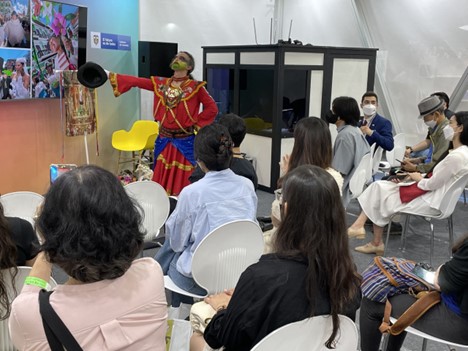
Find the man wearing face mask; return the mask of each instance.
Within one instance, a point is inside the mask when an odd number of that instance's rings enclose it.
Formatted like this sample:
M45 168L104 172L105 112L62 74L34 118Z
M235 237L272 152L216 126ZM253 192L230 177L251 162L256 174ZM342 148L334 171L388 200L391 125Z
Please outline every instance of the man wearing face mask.
M391 151L394 147L394 142L391 122L376 112L378 105L378 96L372 91L367 91L362 97L361 102L361 106L364 116L360 121L359 126L366 139L371 147L374 143L387 151Z
M422 100L418 105L418 107L420 114L419 118L423 119L428 128L428 134L425 140L422 141L413 146L407 148L405 152L405 157L409 157L412 152L416 152L427 149L432 145L432 158L430 162L424 163L424 159L405 159L402 163L402 169L411 172L417 172L426 173L431 170L434 166L446 153L449 147L449 140L446 139L444 135L444 129L449 123L444 114L444 103L436 96L431 96Z
M155 120L159 122L160 126L158 138L156 139L154 153L155 162L153 180L163 186L169 195L178 195L185 186L190 184L189 177L197 164L193 152L193 146L196 130L212 123L218 112L216 104L205 88L206 82L195 81L191 74L195 66L194 57L186 51L181 51L171 61L170 66L174 73L172 77L168 78L156 76L149 78L143 78L109 72L109 78L116 98L134 87L152 91L154 95L153 115ZM200 113L200 106L204 108Z

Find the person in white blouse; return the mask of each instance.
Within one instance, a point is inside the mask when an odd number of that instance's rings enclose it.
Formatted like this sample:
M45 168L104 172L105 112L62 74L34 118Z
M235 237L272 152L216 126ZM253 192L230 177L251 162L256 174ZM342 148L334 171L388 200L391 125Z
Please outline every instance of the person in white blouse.
M365 238L365 233L364 225L368 217L373 223L374 234L373 240L365 245L356 247L356 251L364 253L374 253L379 255L383 254L384 246L382 239L384 226L389 223L391 216L398 212L408 210L429 213L434 212L434 214L440 213L440 205L445 192L452 183L468 172L468 111L461 111L452 116L449 125L443 129L445 138L453 142L453 150L435 166L431 175L425 177L419 172L408 173L407 179L417 183L417 188L427 192L406 203L401 201L399 187L408 185L407 182L388 181L384 180L375 182L364 191L358 199L362 209L361 213L354 223L348 229L348 237Z

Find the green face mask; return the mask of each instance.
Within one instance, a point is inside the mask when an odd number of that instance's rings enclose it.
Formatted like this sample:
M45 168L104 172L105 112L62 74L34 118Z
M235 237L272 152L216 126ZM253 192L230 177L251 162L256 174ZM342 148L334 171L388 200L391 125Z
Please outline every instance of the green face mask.
M187 64L186 62L180 61L176 61L171 64L171 69L175 71L183 70L187 70L188 65Z

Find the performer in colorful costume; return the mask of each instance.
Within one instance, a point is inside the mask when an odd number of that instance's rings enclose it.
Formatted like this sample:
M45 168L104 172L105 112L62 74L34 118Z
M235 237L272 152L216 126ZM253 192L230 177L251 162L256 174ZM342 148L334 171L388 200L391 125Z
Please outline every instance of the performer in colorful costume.
M116 97L128 91L133 87L154 91L154 119L160 123L159 135L155 143L154 155L155 161L153 180L163 186L169 195L178 195L183 188L190 183L188 179L196 164L193 152L194 134L199 128L212 123L218 112L215 102L204 87L206 83L194 80L190 74L194 68L194 58L187 52L182 51L177 54L172 61L170 66L175 74L170 78L154 76L148 79L113 73L109 73L109 78ZM201 103L203 111L199 112Z

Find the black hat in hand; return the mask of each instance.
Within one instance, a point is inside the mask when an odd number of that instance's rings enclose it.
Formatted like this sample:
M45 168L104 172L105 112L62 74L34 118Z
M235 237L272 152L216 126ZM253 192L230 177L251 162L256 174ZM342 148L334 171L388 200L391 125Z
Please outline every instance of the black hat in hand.
M91 89L97 88L103 85L107 81L108 77L107 73L101 66L94 62L88 61L78 69L77 76L80 83L84 86L88 88L93 88Z

